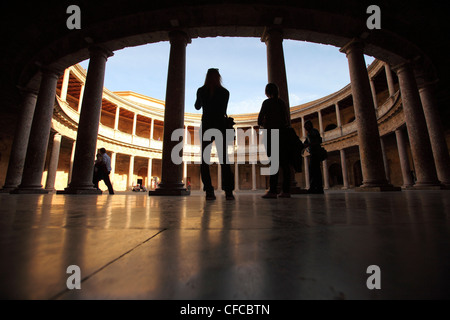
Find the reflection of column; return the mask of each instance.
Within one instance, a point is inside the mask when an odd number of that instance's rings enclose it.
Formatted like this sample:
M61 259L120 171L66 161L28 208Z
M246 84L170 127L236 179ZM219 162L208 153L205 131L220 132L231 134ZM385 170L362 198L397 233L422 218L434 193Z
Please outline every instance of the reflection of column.
M385 171L387 181L390 181L390 175L389 164L386 151L385 149L385 145L383 137L380 137L381 148L382 152L383 160Z
M129 169L128 178L128 188L131 190L134 184L134 162L135 158L134 155L130 155Z
M60 95L61 100L66 101L67 101L67 95L69 83L70 75L70 70L68 67L64 72L62 84Z
M403 129L400 128L395 131L399 156L403 180L403 186L401 187L405 188L412 187L414 183L412 179L410 166L406 148L406 138Z
M56 176L60 151L61 141L62 137L60 133L55 133L53 137L53 144L51 152L46 183L46 190L51 191L49 192L55 191L55 186Z
M384 64L387 81L389 94L391 97L395 94L395 90L393 77L392 72L390 66L386 63Z
M397 71L402 99L403 111L409 137L412 156L417 180L414 187L419 187L438 186L439 182L437 176L436 170L425 118L421 103L418 89L412 68L409 64L406 63L398 67Z
M324 189L329 189L329 177L328 170L327 161L326 159L322 162L323 168L323 173Z
M445 137L445 135L438 109L438 106L435 100L435 92L432 84L426 84L421 87L419 91L425 117L430 139L435 163L438 177L441 183L447 186L450 186L450 156Z
M49 139L55 99L58 76L57 71L46 69L43 71L42 78L31 128L30 133L26 157L24 167L22 181L18 188L12 191L14 193L48 193L48 191L43 189L41 183Z
M349 187L348 177L346 161L345 149L341 149L340 152L341 164L343 180L343 185L344 185L342 189L348 189Z
M183 167L179 164L174 163L171 158L172 149L180 142L171 140L171 136L174 131L178 129L182 129L184 124L185 79L186 69L186 48L187 44L190 40L184 32L180 31L173 31L169 33L170 43L170 51L166 95L166 102L164 116L164 129L162 159L162 165L161 182L156 190L149 191L149 195L188 195L191 193L186 188L182 181Z
M102 192L94 188L93 183L93 172L92 167L95 160L97 139L99 126L102 103L103 88L106 64L108 57L114 54L105 48L98 46L90 48L90 58L86 81L86 85L78 127L72 179L68 188L65 189L64 193L75 194L92 193L96 194Z
M358 130L358 138L361 166L363 177L363 184L360 188L377 188L377 190L383 190L389 186L385 177L377 120L370 87L369 78L364 58L362 41L354 40L342 48L340 52L345 52L348 59L355 114Z
M8 192L17 188L21 181L30 133L37 98L37 94L34 92L22 90L22 102L20 114L16 125L13 143L11 148L11 152L9 160L8 169L6 175L5 184L3 187L2 192Z

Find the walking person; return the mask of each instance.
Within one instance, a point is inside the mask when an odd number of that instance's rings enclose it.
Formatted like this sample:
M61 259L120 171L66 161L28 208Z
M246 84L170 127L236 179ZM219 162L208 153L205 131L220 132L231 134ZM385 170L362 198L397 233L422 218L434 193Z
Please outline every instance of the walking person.
M114 191L109 176L112 168L111 167L111 160L109 156L107 155L106 150L105 148L102 148L99 150L104 162L106 167L106 173L103 180L107 187L109 192L109 194L114 194Z
M310 182L310 188L307 193L316 194L324 194L321 166L321 147L322 139L318 130L314 128L312 122L308 120L305 122L304 127L307 132L307 136L304 145L307 149L310 154L309 168Z
M272 129L279 129L279 141L275 141L279 144L279 152L278 156L279 162L279 169L281 169L283 175L282 192L279 196L277 188L278 184L279 170L274 174L270 176L270 188L263 198L290 198L290 182L289 147L288 143L289 139L288 133L288 129L290 125L289 116L289 111L284 101L279 98L279 90L276 84L272 83L266 84L265 93L268 98L263 103L258 118L258 125L268 130L266 132L267 136L266 145L267 156L272 158L277 155L272 153Z
M100 190L99 185L99 181L104 180L106 175L107 175L107 171L105 162L103 160L103 155L99 152L96 156L96 160L94 166L94 170L93 179L94 187L98 190Z
M216 140L216 146L219 157L222 177L222 188L225 192L227 200L234 200L233 189L234 191L234 178L230 166L227 162L226 124L225 122L227 109L229 98L229 91L222 86L222 79L218 69L212 68L207 71L204 85L197 90L197 95L195 105L196 110L203 109L201 128L202 137L207 130L212 129L218 129L222 135L222 146L218 146ZM205 150L212 142L202 140L201 167L201 176L207 200L215 200L214 188L212 185L209 164L210 154L204 154Z

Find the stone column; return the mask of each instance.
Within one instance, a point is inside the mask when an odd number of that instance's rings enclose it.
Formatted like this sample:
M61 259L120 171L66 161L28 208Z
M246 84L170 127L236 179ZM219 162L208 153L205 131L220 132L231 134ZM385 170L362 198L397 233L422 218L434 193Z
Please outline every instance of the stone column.
M48 191L42 188L41 184L48 144L55 101L57 83L60 71L44 68L42 72L42 78L30 132L22 179L21 183L17 189L10 192L13 193L48 193Z
M118 105L116 108L115 120L114 125L114 130L118 130L119 123L120 113L120 108Z
M137 113L134 113L133 121L132 132L132 136L135 136L136 135L137 121Z
M322 162L323 168L323 175L324 189L329 189L329 177L328 170L327 161L326 159Z
M103 88L107 58L114 54L106 48L95 46L90 49L90 60L86 80L86 85L82 105L78 127L72 179L68 188L64 189L64 193L71 194L101 194L101 191L94 188L93 183L93 166L95 159L100 118L102 103Z
M395 90L393 77L391 69L389 65L390 64L385 63L384 65L385 69L386 79L387 79L388 89L390 97L391 97L395 94Z
M286 105L289 110L289 98L287 80L283 48L282 44L283 40L283 35L281 30L277 29L267 29L264 33L261 39L262 42L265 42L267 49L268 82L274 83L278 86L279 90L279 96L286 104ZM290 113L288 109L289 116L290 118Z
M151 123L150 138L150 140L153 140L154 132L154 118L152 118Z
M324 138L324 130L323 125L322 114L320 110L318 112L319 129L320 134L322 138L323 140Z
M403 188L408 188L412 187L414 183L412 179L410 166L407 152L406 147L406 138L403 129L399 128L395 131L395 132L397 143L398 150L401 169L402 173L403 181Z
M370 87L369 78L364 58L362 41L353 40L340 50L346 54L348 59L351 83L357 127L359 148L362 172L363 176L363 185L358 190L378 191L391 190L386 180L384 170L377 120Z
M72 148L70 162L69 173L68 177L68 181L67 186L69 186L72 177L73 169L73 165L75 154L76 145L76 141L74 140L72 143Z
M414 187L423 188L440 186L438 179L431 146L424 114L421 103L416 81L414 75L413 70L410 64L406 63L397 68L397 72L402 98L403 109L409 137L412 156L417 180Z
M380 140L382 152L383 160L385 171L387 181L390 181L390 175L389 164L386 151L384 142L383 137L380 137Z
M111 152L111 167L110 178L112 185L113 183L114 177L117 154L116 152Z
M70 75L70 70L68 67L64 72L63 78L60 95L61 100L66 101L67 101L67 95L69 83Z
M78 113L80 113L81 112L82 102L84 94L85 84L83 84L85 83L81 84L79 100L78 105Z
M305 185L305 189L309 189L310 187L310 181L309 164L309 156L304 156L304 169Z
M13 143L11 148L11 152L4 186L1 192L9 192L17 188L21 182L24 165L33 117L36 105L37 96L36 92L23 90L21 92L21 111L16 125Z
M335 106L336 116L337 122L337 126L338 128L342 127L342 124L341 120L340 111L338 103L336 103Z
M172 149L180 142L171 140L171 136L174 130L183 129L184 123L185 78L186 68L186 47L188 42L190 42L188 35L181 31L171 31L169 35L171 47L170 51L166 95L166 102L164 116L164 128L163 145L161 182L158 188L153 191L149 191L149 195L189 195L190 192L182 182L183 176L183 168L181 164L176 164L172 161L171 156Z
M370 85L372 96L374 107L376 110L378 107L377 96L376 91L375 84L373 79L370 79Z
M341 189L347 189L349 188L348 175L346 161L345 149L341 149L340 152L341 166L342 170L343 182L343 188Z
M60 152L61 142L62 138L61 134L57 133L55 133L53 137L53 144L51 152L49 165L45 188L50 192L55 192L56 172L57 174L58 163Z
M130 155L129 169L128 178L128 186L129 190L131 190L133 186L134 182L134 162L135 158L134 155Z
M421 100L426 121L427 126L432 149L437 173L438 178L443 185L450 188L450 156L445 137L445 135L436 100L435 101L434 85L430 83L421 85L419 92Z
M149 191L151 187L152 173L152 158L149 158L148 161L147 179L147 188Z

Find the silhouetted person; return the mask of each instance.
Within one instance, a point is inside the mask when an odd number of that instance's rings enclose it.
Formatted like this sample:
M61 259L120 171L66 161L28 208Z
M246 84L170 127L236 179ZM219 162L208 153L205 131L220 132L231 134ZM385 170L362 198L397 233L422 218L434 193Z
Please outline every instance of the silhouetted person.
M265 93L268 98L263 103L258 118L258 125L267 129L267 135L266 148L268 157L273 157L277 155L272 154L272 145L271 143L272 129L279 129L279 167L283 174L282 192L278 197L290 198L290 169L288 155L289 151L288 138L289 118L288 109L284 101L279 98L279 91L277 86L273 83L266 84ZM278 198L277 186L278 184L279 169L276 174L270 176L270 188L263 198Z
M225 191L227 200L233 200L234 178L230 166L226 160L227 154L226 131L225 119L229 97L229 91L222 86L221 76L218 70L212 68L207 71L204 85L198 89L195 107L198 110L203 108L203 113L201 126L202 136L209 129L218 129L221 133L223 138L222 141L223 143L222 148L217 147L222 176L222 190ZM201 169L201 176L207 200L215 200L214 187L212 186L209 165L203 156L205 148L212 142L206 141L202 138ZM207 159L209 163L210 154L207 154Z
M106 168L106 172L105 176L103 180L108 189L109 193L110 194L114 194L114 191L109 176L112 168L111 167L111 161L110 157L106 154L106 152L105 148L102 148L99 150L102 155L103 159L103 161L105 164Z
M94 170L93 179L94 187L99 190L99 186L98 185L99 181L104 180L107 175L107 171L105 162L103 160L103 155L99 152L96 156L96 160L94 166Z
M307 132L307 136L304 145L310 153L309 169L310 183L310 188L307 193L320 194L324 194L321 167L321 150L320 152L321 147L322 139L318 130L314 128L312 122L308 120L305 122L304 127Z

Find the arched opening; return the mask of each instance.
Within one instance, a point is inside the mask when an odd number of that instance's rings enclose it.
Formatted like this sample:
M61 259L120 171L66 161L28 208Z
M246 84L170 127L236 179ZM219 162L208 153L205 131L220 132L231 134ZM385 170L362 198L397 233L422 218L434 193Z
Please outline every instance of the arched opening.
M341 164L340 166L338 163L335 163L331 165L328 170L329 170L330 187L335 187L339 185L343 185L343 180Z

